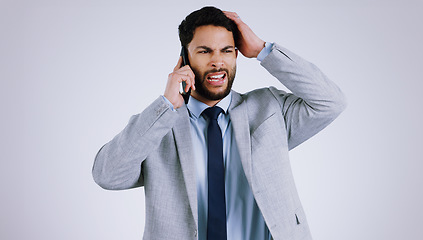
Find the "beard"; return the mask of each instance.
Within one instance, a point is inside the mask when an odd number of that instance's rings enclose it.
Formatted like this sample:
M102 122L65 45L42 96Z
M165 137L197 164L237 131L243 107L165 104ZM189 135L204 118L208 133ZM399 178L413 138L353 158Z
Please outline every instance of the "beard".
M212 101L220 100L227 96L230 92L233 84L236 73L236 64L230 71L226 68L223 68L211 70L207 71L202 74L196 69L195 68L191 68L195 75L195 84L196 92L203 97L209 100L214 100ZM223 92L215 93L210 91L205 87L204 83L206 80L206 76L211 73L217 72L221 72L222 71L226 72L226 76L228 80L227 86Z

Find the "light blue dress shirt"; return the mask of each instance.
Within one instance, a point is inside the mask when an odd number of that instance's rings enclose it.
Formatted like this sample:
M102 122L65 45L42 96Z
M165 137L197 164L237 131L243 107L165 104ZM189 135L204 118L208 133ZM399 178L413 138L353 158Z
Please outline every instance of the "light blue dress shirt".
M271 240L271 235L255 200L244 173L240 157L234 136L232 130L230 115L228 111L232 96L232 92L216 105L223 109L224 113L219 115L218 119L218 123L222 133L225 174L225 184L227 227L227 240ZM202 111L210 107L192 97L190 97L187 107L188 108L190 121L197 180L198 223L198 240L207 240L208 183L207 172L207 135L208 119L201 115ZM256 58L261 61L270 53L273 43L266 43L265 47ZM174 112L172 104L163 96Z
M216 104L224 110L224 114L220 114L218 118L218 123L222 133L224 162L225 170L225 184L227 227L227 240L242 240L246 239L259 240L266 240L270 239L270 235L261 213L256 203L244 173L234 135L232 134L232 130L230 118L228 111L231 100L232 94L229 95ZM209 120L200 113L209 106L191 97L187 106L190 115L192 142L193 140L193 149L196 167L197 181L198 219L198 240L207 240L207 214L208 208L207 157L207 129Z

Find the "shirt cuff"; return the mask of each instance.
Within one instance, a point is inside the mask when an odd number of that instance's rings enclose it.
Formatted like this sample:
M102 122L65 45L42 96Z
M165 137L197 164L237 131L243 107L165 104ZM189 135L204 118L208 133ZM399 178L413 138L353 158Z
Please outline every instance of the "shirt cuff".
M165 99L165 101L169 106L169 107L172 111L176 111L174 108L173 104L168 100L165 96L161 95L163 99L164 101Z
M258 55L257 57L257 61L258 60L261 62L271 51L274 43L267 42L266 41L265 46Z

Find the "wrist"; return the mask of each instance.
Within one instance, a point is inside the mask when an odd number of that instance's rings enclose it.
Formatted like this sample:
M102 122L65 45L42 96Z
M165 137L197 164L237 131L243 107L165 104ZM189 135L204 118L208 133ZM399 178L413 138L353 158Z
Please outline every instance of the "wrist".
M255 48L254 55L253 57L256 58L258 57L261 51L265 48L265 43L267 43L261 40L257 43L257 44Z
M272 51L273 43L269 42L267 42L266 41L265 46L261 51L257 57L257 60L261 62L262 60L263 62L264 58L266 58L271 51Z
M175 107L174 106L171 102L166 96L162 95L163 100L168 104L169 108L173 111L175 111Z

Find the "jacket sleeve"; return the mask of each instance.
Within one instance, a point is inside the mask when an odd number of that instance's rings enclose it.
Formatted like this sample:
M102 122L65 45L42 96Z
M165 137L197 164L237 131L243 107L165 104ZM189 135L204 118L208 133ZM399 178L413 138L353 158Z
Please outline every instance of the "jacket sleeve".
M284 116L287 132L289 149L292 149L311 137L328 125L345 109L346 105L345 97L339 88L330 80L314 65L306 61L300 57L275 43L272 48L272 50L260 64L265 68L285 86L293 93L287 93L272 87L270 90L279 103Z
M93 177L95 182L104 189L115 190L120 190L143 186L142 164L152 150L153 151L158 146L163 137L171 130L176 120L176 112L172 111L161 95L140 114L132 116L124 129L109 142L102 147L96 155L92 171Z

